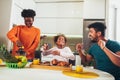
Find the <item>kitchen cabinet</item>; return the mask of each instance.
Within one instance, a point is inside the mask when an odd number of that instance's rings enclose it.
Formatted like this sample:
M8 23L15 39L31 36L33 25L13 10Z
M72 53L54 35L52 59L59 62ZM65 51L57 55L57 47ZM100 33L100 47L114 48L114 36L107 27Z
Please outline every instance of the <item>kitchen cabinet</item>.
M13 0L13 3L11 7L12 7L11 21L12 24L18 24L16 25L23 24L24 24L24 20L22 16L21 18L21 13L23 9L35 9L35 2L32 0ZM29 5L28 3L29 1ZM12 26L11 25L11 27L12 27Z
M64 2L65 1L61 2L51 2L41 3L37 3L36 6L37 15L35 21L34 25L35 24L38 28L40 28L43 34L53 34L62 33L66 35L82 35L83 31L82 33L83 25L83 1L71 2L67 1L69 2Z
M105 19L106 13L106 0L84 0L84 13L83 11L84 15L83 14L84 18L85 19Z
M82 29L83 31L83 19L36 19L36 23L37 27L41 29L42 33L47 35L48 33L48 35L51 34L55 34L62 33L66 35L77 35L82 36L83 32Z

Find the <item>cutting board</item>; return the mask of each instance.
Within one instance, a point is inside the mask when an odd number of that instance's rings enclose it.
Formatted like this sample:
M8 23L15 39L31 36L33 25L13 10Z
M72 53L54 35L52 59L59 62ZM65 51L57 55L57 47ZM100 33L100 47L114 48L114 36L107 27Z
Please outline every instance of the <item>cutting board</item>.
M30 67L33 68L43 69L52 70L63 70L68 71L66 70L71 70L71 68L69 67L55 66L50 66L39 64L41 65L35 65L31 64Z
M100 76L98 74L93 72L85 71L79 73L74 70L70 70L72 71L63 71L62 73L65 75L78 78L89 78L87 79L92 78L96 78Z
M0 66L1 67L5 67L7 65L5 63L1 63Z

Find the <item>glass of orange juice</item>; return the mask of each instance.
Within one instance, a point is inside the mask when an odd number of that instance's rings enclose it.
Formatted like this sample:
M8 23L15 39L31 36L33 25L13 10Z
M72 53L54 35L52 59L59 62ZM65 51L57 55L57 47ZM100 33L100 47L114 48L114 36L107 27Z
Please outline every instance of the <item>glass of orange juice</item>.
M33 64L36 65L40 64L40 60L36 58L33 60Z
M83 72L83 65L77 65L76 68L76 72L79 72L77 73Z
M3 62L2 58L1 60L0 58L0 64L4 63Z

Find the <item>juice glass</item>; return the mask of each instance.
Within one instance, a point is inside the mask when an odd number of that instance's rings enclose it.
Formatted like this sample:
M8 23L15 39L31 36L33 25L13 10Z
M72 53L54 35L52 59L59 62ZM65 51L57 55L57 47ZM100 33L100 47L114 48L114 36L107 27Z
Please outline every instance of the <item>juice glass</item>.
M36 59L33 60L33 64L36 65L40 64L40 63L39 59L34 58Z
M83 72L83 65L77 65L76 68L76 72L79 72L77 73Z

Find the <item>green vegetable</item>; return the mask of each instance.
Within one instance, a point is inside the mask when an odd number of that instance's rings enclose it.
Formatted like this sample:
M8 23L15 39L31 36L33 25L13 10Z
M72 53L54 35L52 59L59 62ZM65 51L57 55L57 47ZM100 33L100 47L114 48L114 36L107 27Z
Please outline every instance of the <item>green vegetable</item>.
M5 45L3 44L1 45L0 46L0 58L4 60L5 62L10 63L17 63L18 61L17 57L16 59L15 56L13 56L10 52L9 53Z

